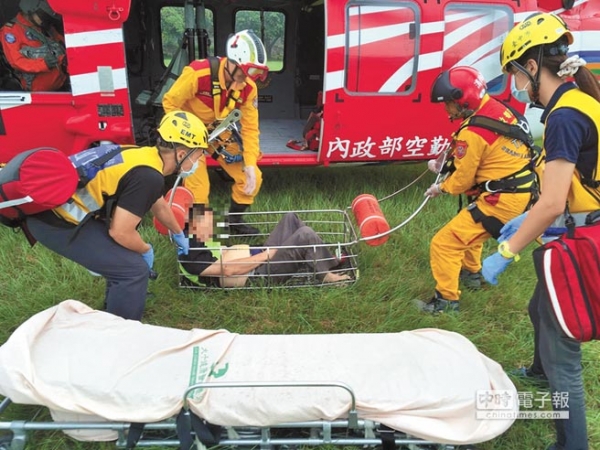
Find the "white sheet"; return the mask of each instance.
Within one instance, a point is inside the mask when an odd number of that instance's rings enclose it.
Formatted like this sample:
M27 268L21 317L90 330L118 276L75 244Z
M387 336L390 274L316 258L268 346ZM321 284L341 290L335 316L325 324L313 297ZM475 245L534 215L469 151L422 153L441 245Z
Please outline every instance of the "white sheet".
M174 416L183 406L183 393L188 386L198 382L339 381L351 385L356 396L359 418L369 419L421 438L448 444L472 444L492 439L507 430L514 420L477 420L475 398L478 390L508 390L516 399L516 389L499 364L481 354L469 340L459 334L439 329L423 329L398 333L317 335L240 335L221 330L182 330L146 325L94 310L77 301L68 300L34 316L20 326L0 349L0 393L17 403L45 405L51 409L54 418L92 420L97 416L111 421L154 422ZM350 407L350 396L341 388L221 388L196 391L191 402L192 411L210 422L222 425L266 426L287 422L345 418Z

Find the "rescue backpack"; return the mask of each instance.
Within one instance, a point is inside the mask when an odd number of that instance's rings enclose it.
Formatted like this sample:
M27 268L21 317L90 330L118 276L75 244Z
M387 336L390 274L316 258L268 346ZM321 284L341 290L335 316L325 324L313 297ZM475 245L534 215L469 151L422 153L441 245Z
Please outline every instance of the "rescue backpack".
M600 275L600 210L590 213L586 218L585 226L575 227L574 220L566 219L567 232L557 239L552 241L533 251L533 259L538 279L545 285L552 309L561 328L566 335L581 342L600 339L600 291L597 286Z
M0 171L0 223L13 228L22 226L26 216L50 210L63 204L69 200L76 190L85 186L104 166L111 159L123 150L122 146L110 144L88 149L69 157L55 148L38 148L23 152L15 156Z

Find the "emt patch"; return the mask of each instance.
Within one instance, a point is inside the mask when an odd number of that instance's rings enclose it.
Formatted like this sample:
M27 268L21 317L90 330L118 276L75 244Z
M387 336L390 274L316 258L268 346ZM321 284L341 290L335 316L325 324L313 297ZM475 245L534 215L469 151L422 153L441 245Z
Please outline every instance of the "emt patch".
M15 36L11 33L7 33L5 36L5 39L7 43L11 44L16 42L16 40Z
M456 158L461 159L465 156L468 148L468 143L465 141L460 140L462 141L455 141L454 154Z

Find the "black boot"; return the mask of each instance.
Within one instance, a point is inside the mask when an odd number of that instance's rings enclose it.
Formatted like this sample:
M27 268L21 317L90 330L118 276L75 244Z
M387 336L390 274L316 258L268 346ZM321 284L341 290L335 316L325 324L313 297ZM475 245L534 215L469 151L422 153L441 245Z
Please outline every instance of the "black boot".
M246 204L239 204L232 200L231 203L228 218L229 226L229 230L230 234L235 235L257 235L261 234L258 229L248 224L244 221L242 213L250 206Z

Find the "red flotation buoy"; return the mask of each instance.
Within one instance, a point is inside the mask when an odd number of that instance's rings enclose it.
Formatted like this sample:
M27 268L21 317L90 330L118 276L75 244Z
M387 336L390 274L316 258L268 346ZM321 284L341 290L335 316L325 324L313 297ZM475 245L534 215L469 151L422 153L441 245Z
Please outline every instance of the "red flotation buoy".
M175 193L173 199L173 204L178 204L187 210L193 205L194 199L194 195L190 190L183 186L179 186L175 188ZM172 189L165 194L164 198L165 198L168 203L172 194Z
M367 244L371 246L379 246L386 242L389 238L389 234L387 235L372 239L369 238L386 232L390 230L390 226L384 216L377 200L372 194L361 194L354 199L351 205L352 212L358 225L360 234Z
M175 191L171 208L176 219L181 228L183 228L188 216L188 212L194 201L193 193L188 189L182 186L178 186ZM156 217L152 220L156 229L160 234L167 235L169 230L159 222ZM164 197L167 202L169 202L172 193L172 189L166 193Z

